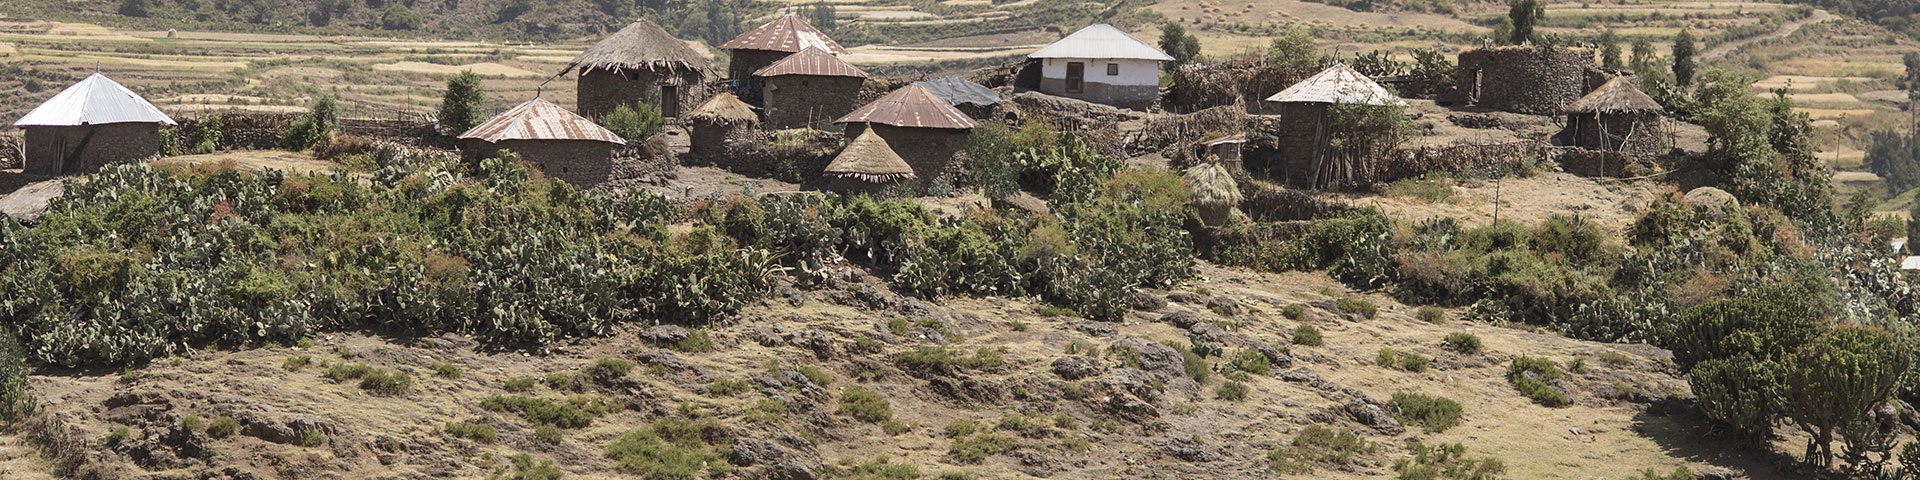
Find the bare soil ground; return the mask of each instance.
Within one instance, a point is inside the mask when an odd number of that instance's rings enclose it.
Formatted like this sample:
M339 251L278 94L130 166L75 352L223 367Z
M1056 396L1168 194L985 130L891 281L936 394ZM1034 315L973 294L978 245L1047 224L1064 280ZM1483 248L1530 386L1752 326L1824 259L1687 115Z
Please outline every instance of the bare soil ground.
M1531 225L1554 215L1583 217L1616 234L1624 232L1638 215L1665 187L1651 181L1603 182L1564 173L1545 173L1527 178L1510 177L1499 181L1473 180L1454 185L1452 198L1441 202L1428 203L1418 199L1376 195L1326 195L1354 205L1375 207L1392 217L1412 221L1449 217L1469 226L1487 225L1493 221L1497 204L1499 218Z

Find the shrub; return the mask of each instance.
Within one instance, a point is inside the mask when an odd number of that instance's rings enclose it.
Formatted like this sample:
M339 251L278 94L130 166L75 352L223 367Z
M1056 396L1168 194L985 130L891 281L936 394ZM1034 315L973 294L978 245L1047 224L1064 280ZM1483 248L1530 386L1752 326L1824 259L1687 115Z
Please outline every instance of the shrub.
M844 475L835 475L830 478L845 478L861 480L914 480L922 478L919 467L911 463L892 464L886 456L880 456L873 460L852 465Z
M360 388L378 396L400 396L406 394L413 382L412 378L405 373L376 369L361 377Z
M883 432L890 436L896 436L900 434L905 433L911 430L911 426L893 419L889 419L882 423L882 428Z
M484 95L480 78L469 69L448 78L445 92L438 114L438 120L448 133L454 135L459 135L484 121Z
M832 376L821 370L815 367L809 366L800 366L795 369L808 379L810 383L823 388L829 386L832 382Z
M1431 359L1421 355L1405 352L1397 352L1389 347L1382 347L1377 355L1375 363L1380 366L1391 368L1397 368L1412 372L1424 372Z
M342 382L353 379L359 379L365 376L373 370L371 367L364 363L356 363L352 364L337 364L329 367L322 376L336 382Z
M205 425L205 420L198 416L188 415L181 418L181 428L185 430L196 431L203 429Z
M216 439L222 439L230 437L238 431L239 424L235 419L228 417L217 417L210 422L206 429L206 434L211 438Z
M1218 398L1231 401L1242 401L1246 399L1249 393L1249 387L1244 383L1237 381L1228 381L1216 390L1216 394Z
M1618 352L1609 351L1600 353L1597 357L1601 362L1616 368L1631 365L1633 361L1629 357Z
M536 382L533 378L525 377L515 377L505 381L503 386L504 390L510 393L523 393L532 389Z
M949 446L948 458L952 461L961 464L977 464L981 463L990 456L1008 453L1016 449L1018 445L1013 439L999 435L983 433L955 440Z
M551 425L569 429L581 428L591 425L593 417L579 407L564 403L558 403L548 400L517 396L494 396L483 400L481 407L486 410L496 412L515 412L531 423Z
M732 444L731 436L711 419L695 421L668 419L657 422L648 429L627 433L605 449L605 456L615 461L620 470L649 479L674 480L689 480L701 477L703 470L707 476L720 476L731 470L719 446Z
M950 438L958 438L968 436L978 431L980 427L978 423L972 420L959 420L950 423L946 426L944 431L946 436Z
M634 364L626 360L610 358L602 358L589 367L586 373L587 377L600 384L610 384L627 376L634 367Z
M461 369L450 362L434 362L430 365L434 371L434 375L438 377L445 378L456 379L460 377L461 373Z
M550 425L541 425L534 430L532 435L536 439L550 445L559 445L563 440L563 432L554 426Z
M1465 456L1466 448L1460 444L1441 444L1432 448L1417 441L1412 443L1414 456L1397 460L1393 468L1400 473L1399 478L1408 480L1443 479L1478 480L1494 480L1500 478L1506 469L1504 463L1497 459L1488 457L1470 459Z
M1351 431L1338 431L1322 426L1314 425L1306 428L1291 441L1290 445L1277 448L1268 453L1269 468L1282 475L1310 474L1317 467L1325 465L1338 466L1353 465L1360 455L1373 453L1376 447Z
M1268 375L1271 371L1271 361L1262 352L1251 349L1242 349L1236 354L1231 363L1235 369L1257 375Z
M657 345L663 347L682 352L695 353L710 352L714 350L710 335L705 329L690 329L688 337L680 341L672 343Z
M1430 323L1437 324L1445 322L1445 311L1437 307L1428 306L1417 309L1417 317L1421 320Z
M1549 407L1562 407L1571 404L1565 393L1550 385L1551 381L1562 378L1563 374L1558 366L1549 359L1524 356L1520 356L1513 359L1507 371L1507 379L1518 391L1538 404Z
M859 387L851 387L842 392L839 413L869 423L878 423L893 419L890 402L882 395L874 391Z
M297 445L305 447L316 447L324 444L327 440L325 434L317 430L309 429L305 429L297 433L301 436L296 441Z
M732 396L751 390L751 384L744 379L724 378L717 379L708 386L708 394L716 396Z
M513 475L503 478L503 480L560 480L564 475L563 471L556 466L552 460L545 460L535 463L530 455L522 453L509 457L515 471Z
M749 405L745 415L749 420L761 423L774 423L780 421L786 414L788 410L786 404L777 399L767 398L762 398Z
M125 441L130 438L130 429L124 426L112 428L109 433L104 439L104 443L111 445L115 445Z
M292 356L283 361L282 368L288 371L297 371L303 368L311 362L311 356L301 355L299 356Z
M1429 433L1442 432L1458 424L1463 409L1458 403L1448 398L1412 393L1394 393L1389 405L1397 419L1405 424L1419 426Z
M1359 299L1341 298L1336 301L1339 310L1344 313L1360 315L1362 318L1370 319L1374 318L1377 312L1377 306L1365 300Z
M1291 340L1293 344L1307 346L1319 346L1323 345L1323 341L1321 331L1315 326L1302 324L1298 326L1293 333Z
M441 431L450 436L469 439L486 444L491 444L497 442L497 433L494 427L485 423L483 418L471 421L459 422L447 422Z
M1849 461L1856 467L1867 461L1860 452L1875 451L1885 456L1892 449L1893 438L1880 432L1873 412L1894 395L1912 366L1912 358L1901 341L1882 331L1856 327L1831 327L1793 355L1785 372L1786 414L1813 436L1808 453L1817 451L1820 461L1815 464L1830 464L1833 456L1832 444L1836 432L1843 437Z
M309 149L324 150L331 142L338 123L338 109L337 102L332 96L322 96L315 100L307 113L296 119L282 135L282 146L290 150L301 151Z
M566 389L573 386L574 380L571 376L560 373L553 373L548 375L544 378L544 382L550 389L559 390Z
M388 30L418 30L422 25L423 21L421 16L404 5L396 3L386 9L381 16L381 28Z
M1573 358L1567 365L1566 369L1568 372L1580 374L1588 373L1588 370L1586 366L1585 358Z
M661 113L653 107L643 102L637 102L629 104L621 104L598 120L601 125L627 141L632 145L637 145L659 133L666 120Z
M1482 349L1482 342L1478 336L1469 332L1454 332L1449 334L1443 339L1443 343L1450 349L1463 354L1474 354L1479 353Z
M1286 318L1292 320L1299 320L1304 317L1305 311L1305 307L1300 304L1290 304L1282 308L1282 315Z

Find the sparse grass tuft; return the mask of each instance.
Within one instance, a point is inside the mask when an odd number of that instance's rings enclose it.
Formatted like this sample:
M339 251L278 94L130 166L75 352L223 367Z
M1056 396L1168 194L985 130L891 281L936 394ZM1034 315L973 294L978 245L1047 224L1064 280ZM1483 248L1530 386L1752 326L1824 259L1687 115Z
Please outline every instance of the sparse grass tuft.
M359 379L365 376L372 371L371 367L364 363L355 363L353 364L337 364L330 367L323 373L324 377L337 382L343 382L348 380Z
M559 445L563 440L563 434L561 430L551 425L541 425L534 430L532 434L534 438L544 443L552 445Z
M497 432L493 426L484 423L485 419L475 419L470 421L460 422L449 422L444 425L442 432L450 436L469 439L486 444L491 444L497 441Z
M1072 317L1077 316L1077 312L1070 308L1050 305L1042 305L1036 311L1036 315L1043 317Z
M517 396L493 396L482 401L481 407L486 410L496 412L516 412L529 422L537 424L548 424L564 428L582 428L591 424L592 416L580 408L570 404L554 402L549 400Z
M724 397L732 396L751 390L751 384L747 380L731 378L723 378L713 381L708 387L708 394L713 396Z
M520 393L528 391L532 389L536 382L533 378L523 377L510 378L504 382L504 390L511 393Z
M1297 345L1318 347L1323 345L1323 340L1321 331L1315 326L1302 324L1297 327L1292 335L1291 342Z
M626 377L634 367L633 363L622 359L608 358L601 358L586 370L587 376L595 382L604 385Z
M1408 352L1397 352L1389 347L1382 347L1375 360L1376 365L1391 368L1396 368L1411 372L1425 372L1432 358Z
M883 432L890 436L896 436L907 432L911 430L911 426L895 419L889 419L882 423Z
M405 395L413 383L411 376L401 372L375 369L361 377L360 388L378 396L398 396Z
M1580 374L1588 373L1588 370L1585 358L1575 358L1567 364L1567 371Z
M1482 343L1479 337L1473 333L1465 332L1455 332L1447 335L1443 341L1447 348L1463 354L1474 354L1479 353L1482 349Z
M443 378L456 379L461 376L461 368L449 362L434 362L430 365L434 371L434 376Z
M1238 381L1228 381L1216 390L1217 397L1224 400L1235 401L1244 401L1248 396L1250 388L1245 384Z
M1544 406L1551 407L1562 407L1568 405L1570 401L1565 394L1551 386L1551 382L1564 376L1558 366L1548 359L1534 357L1520 356L1513 359L1507 372L1508 381L1523 395Z
M1304 317L1305 311L1305 307L1300 304L1291 304L1283 307L1282 312L1283 317L1292 320L1299 320Z
M655 346L688 353L701 353L714 351L713 343L709 332L703 329L689 329L688 337L677 342L655 344Z
M1437 307L1428 306L1417 309L1417 317L1421 320L1429 323L1436 324L1444 323L1445 319L1445 311Z
M999 435L986 433L982 433L956 440L950 444L948 458L952 461L959 464L977 464L981 463L990 456L1008 453L1016 449L1017 445L1014 439Z
M1458 403L1447 398L1414 393L1402 393L1394 393L1389 405L1397 419L1408 425L1420 426L1428 433L1442 432L1458 424L1463 409Z
M1633 363L1631 359L1625 355L1617 352L1609 351L1600 353L1597 357L1601 362L1616 368L1630 365Z
M1442 444L1432 447L1416 441L1411 446L1414 450L1414 456L1397 460L1394 465L1394 470L1400 473L1399 478L1408 480L1475 479L1499 479L1506 469L1504 463L1497 459L1489 457L1470 459L1465 456L1466 448L1460 444Z
M823 388L829 386L832 382L832 376L821 370L812 366L800 366L795 369L808 379L812 383L816 386Z
M288 357L282 364L282 369L289 371L298 371L311 363L311 357L306 355Z
M945 434L948 438L959 438L971 435L979 430L980 424L972 420L964 419L949 423L944 430Z
M1451 178L1439 176L1434 178L1407 178L1395 181L1388 185L1385 192L1389 196L1413 199L1423 203L1436 203L1445 202L1453 196L1453 182Z
M296 441L297 445L305 447L316 447L322 445L327 441L327 437L321 432L317 430L308 429L299 432L300 438Z
M869 423L878 423L893 419L890 402L882 395L874 391L859 387L851 387L842 392L841 403L838 413Z
M230 437L238 431L239 427L238 423L235 419L228 417L217 417L211 421L206 430L207 435L211 438L216 439L222 439Z
M1335 301L1339 310L1344 313L1351 314L1355 314L1367 319L1371 319L1375 318L1378 308L1375 304L1362 299L1342 298Z
M115 445L124 441L130 438L130 428L123 426L112 428L109 434L104 438L104 442L108 445Z
M745 413L746 418L754 422L769 424L779 422L787 413L788 409L785 403L779 400L771 398L762 398L757 400L748 407Z
M1325 466L1341 467L1355 464L1359 456L1373 453L1376 447L1352 431L1336 431L1327 427L1316 425L1306 428L1292 440L1291 444L1270 451L1268 455L1269 466L1276 473L1284 475L1295 475L1312 473L1316 467Z

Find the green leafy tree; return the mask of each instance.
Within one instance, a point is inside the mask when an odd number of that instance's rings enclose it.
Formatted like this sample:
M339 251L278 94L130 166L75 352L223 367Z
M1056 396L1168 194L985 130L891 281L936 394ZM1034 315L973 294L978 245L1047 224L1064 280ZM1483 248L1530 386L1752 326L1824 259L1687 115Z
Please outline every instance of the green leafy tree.
M837 28L837 10L833 4L822 1L811 4L803 9L804 15L812 26L825 32L830 32Z
M470 129L484 120L482 113L484 98L481 80L472 70L467 70L448 78L446 90L438 114L440 124L444 127L447 133L457 135Z
M1603 34L1600 41L1602 52L1602 65L1605 69L1618 71L1625 67L1622 54L1622 50L1619 37L1612 29L1607 29Z
M664 122L664 117L653 107L642 102L620 105L611 112L600 118L599 124L628 141L629 145L637 145L659 133Z
M1509 0L1510 9L1508 17L1511 21L1513 27L1508 42L1510 44L1519 45L1535 39L1535 27L1539 21L1545 18L1544 4L1539 0Z
M1268 55L1269 59L1279 67L1284 69L1299 70L1306 70L1318 65L1321 60L1319 56L1317 42L1306 28L1299 27L1291 27L1273 39L1270 45Z
M1683 29L1675 36L1672 50L1673 62L1672 70L1677 84L1683 87L1688 87L1692 85L1697 69L1694 57L1697 52L1694 36L1689 29Z
M1630 66L1635 73L1643 77L1647 75L1650 70L1654 69L1657 62L1657 54L1651 40L1645 37L1636 37L1632 43Z
M117 11L122 15L132 17L147 17L150 13L152 6L152 0L122 0Z
M1200 45L1197 37L1188 34L1184 27L1178 23L1169 21L1163 25L1158 47L1175 60L1166 66L1170 69L1192 62L1197 59L1200 53Z
M1836 433L1846 437L1846 461L1857 470L1872 452L1884 459L1892 447L1891 439L1879 434L1871 419L1872 411L1884 403L1894 394L1911 367L1912 360L1900 343L1884 332L1856 327L1837 327L1830 329L1802 347L1793 356L1785 376L1786 412L1803 431L1811 436L1805 457L1809 463L1824 467L1830 465L1834 456L1832 445Z
M282 135L282 146L290 150L301 151L310 148L323 150L331 141L338 124L338 108L336 100L330 96L323 96L313 102L308 112L295 120Z
M381 23L383 29L392 30L416 30L422 27L423 19L419 14L402 4L396 3L387 8L382 14Z
M1515 26L1511 17L1501 17L1500 22L1491 31L1489 35L1489 43L1497 45L1511 45Z

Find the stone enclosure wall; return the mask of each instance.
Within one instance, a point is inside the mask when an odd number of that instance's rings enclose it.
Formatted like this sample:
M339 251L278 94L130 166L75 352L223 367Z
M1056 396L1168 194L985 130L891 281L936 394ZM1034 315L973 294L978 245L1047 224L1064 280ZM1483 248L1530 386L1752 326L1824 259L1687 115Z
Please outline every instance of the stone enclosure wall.
M1555 115L1563 113L1566 107L1606 81L1611 76L1595 67L1592 51L1580 48L1536 47L1496 47L1462 52L1456 69L1457 101L1465 104L1509 112L1540 115Z
M26 148L23 169L26 174L51 176L92 173L109 164L141 161L159 155L158 136L160 125L152 123L117 123L113 124L66 127L27 127L25 138Z
M859 107L857 101L864 82L863 78L801 75L787 75L762 79L765 89L762 93L765 106L764 111L765 124L769 129L812 128L837 130L841 127L831 122Z
M631 69L616 71L601 69L590 69L579 75L576 105L582 116L595 119L610 113L620 105L640 102L655 107L666 117L675 117L700 105L708 97L704 73L697 70L679 69ZM670 98L666 93L669 89L673 92Z
M1668 152L1668 141L1661 126L1662 118L1658 115L1649 113L1641 114L1627 114L1623 113L1598 116L1579 114L1569 115L1568 125L1559 135L1559 143L1589 149L1616 151L1644 160L1651 160Z

